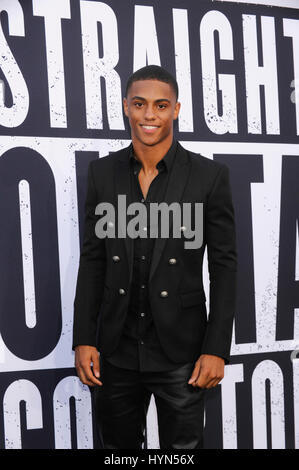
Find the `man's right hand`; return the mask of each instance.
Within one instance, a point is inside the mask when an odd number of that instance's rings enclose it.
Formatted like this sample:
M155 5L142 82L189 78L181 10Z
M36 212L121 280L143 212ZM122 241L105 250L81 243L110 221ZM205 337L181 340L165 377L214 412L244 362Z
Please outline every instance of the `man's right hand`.
M75 366L79 377L83 384L90 386L100 385L100 386L104 385L95 377L100 377L100 368L99 353L97 349L93 346L84 345L80 345L75 347ZM91 367L91 363L93 366L93 373Z

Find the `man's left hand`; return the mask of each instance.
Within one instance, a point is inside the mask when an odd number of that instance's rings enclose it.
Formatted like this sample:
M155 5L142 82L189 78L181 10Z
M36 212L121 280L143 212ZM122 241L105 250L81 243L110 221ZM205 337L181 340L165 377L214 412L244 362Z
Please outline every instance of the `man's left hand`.
M225 363L224 359L218 356L213 355L203 354L199 358L196 362L193 372L187 384L192 384L193 387L197 387L209 389L216 386L224 377L224 369Z

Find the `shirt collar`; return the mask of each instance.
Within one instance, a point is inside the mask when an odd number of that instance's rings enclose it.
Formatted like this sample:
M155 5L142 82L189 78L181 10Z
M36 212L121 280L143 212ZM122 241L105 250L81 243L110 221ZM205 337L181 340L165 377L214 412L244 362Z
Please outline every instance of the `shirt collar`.
M156 167L157 169L161 169L165 168L169 172L172 166L176 152L177 146L177 142L174 138L172 144L172 145L162 159L157 163ZM130 164L137 168L141 167L141 162L135 157L134 152L133 145L131 144L130 152L129 156Z

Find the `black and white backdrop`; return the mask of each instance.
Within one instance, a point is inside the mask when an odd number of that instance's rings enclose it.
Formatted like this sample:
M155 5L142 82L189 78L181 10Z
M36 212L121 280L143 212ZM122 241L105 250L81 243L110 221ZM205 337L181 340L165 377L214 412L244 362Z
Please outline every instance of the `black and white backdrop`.
M183 146L229 166L236 216L239 259L238 296L230 363L225 369L225 377L219 386L210 391L205 410L205 448L299 448L299 84L299 0L237 2L200 0L0 0L0 354L0 448L94 448L95 439L90 390L81 384L74 368L74 354L71 349L74 294L82 235L87 169L89 161L128 145L130 137L128 124L121 108L127 78L135 70L149 63L165 66L176 76L180 91L181 113L175 128L176 136ZM148 448L159 448L154 400L152 398L147 425ZM207 263L205 258L205 289L209 289Z

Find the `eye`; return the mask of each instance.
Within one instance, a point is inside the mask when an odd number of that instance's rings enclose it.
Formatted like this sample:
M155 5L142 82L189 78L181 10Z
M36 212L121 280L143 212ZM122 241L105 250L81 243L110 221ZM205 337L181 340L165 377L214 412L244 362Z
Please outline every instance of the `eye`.
M141 108L143 104L144 103L139 102L135 102L134 105L135 106L138 108Z
M158 104L158 108L160 109L164 109L168 106L165 104Z

